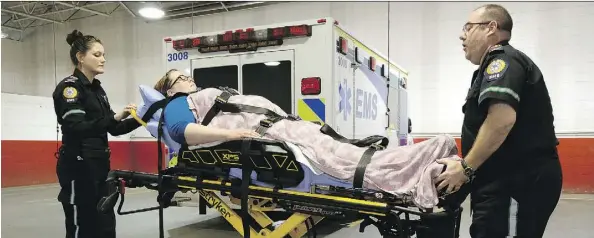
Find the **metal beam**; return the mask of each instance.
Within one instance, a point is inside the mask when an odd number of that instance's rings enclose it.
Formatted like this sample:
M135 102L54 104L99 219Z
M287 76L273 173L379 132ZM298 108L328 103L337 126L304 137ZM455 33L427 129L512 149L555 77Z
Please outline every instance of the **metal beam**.
M4 25L0 27L15 31L23 32L23 30L18 28L8 26L4 26Z
M123 2L120 1L119 3L132 17L136 17L135 13Z
M44 16L51 15L64 12L72 11L78 9L68 8L67 9L63 9L54 11L47 12L39 14L37 14L35 15L39 17ZM84 7L87 7L101 5L107 3L105 2L101 2L97 3L93 3L84 5ZM29 20L29 18L19 18L21 19L12 20L12 22L17 22L25 20Z
M95 14L104 16L109 17L110 15L106 13L101 12L94 10L82 7L77 6L69 3L57 1L55 3L70 7L71 7L78 10L89 12Z
M229 10L226 6L224 2L220 1L222 2L219 2L226 11L228 12Z
M197 10L187 11L179 13L171 14L166 14L164 18L168 18L180 16L191 14L200 13L210 12L211 11L221 10L225 9L221 6L216 6L218 7L213 7ZM243 7L247 6L261 4L265 2L241 2L236 4L230 5L226 5L226 8L233 9L231 8Z
M1 9L1 11L2 11L13 14L22 16L36 19L45 21L54 23L63 24L63 22L58 21L42 17L40 17L33 15L28 14L21 12L5 9Z

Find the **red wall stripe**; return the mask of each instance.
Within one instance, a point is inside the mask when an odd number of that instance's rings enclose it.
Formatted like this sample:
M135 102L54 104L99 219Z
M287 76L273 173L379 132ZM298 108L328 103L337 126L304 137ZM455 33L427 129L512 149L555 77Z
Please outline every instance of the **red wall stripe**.
M2 178L1 186L6 187L32 185L53 183L57 182L55 171L56 160L54 156L57 145L55 141L25 141L3 140L1 144ZM564 174L564 188L565 192L582 193L594 193L594 138L560 138L559 152ZM156 172L157 164L157 144L153 141L116 141L110 143L112 151L112 169L120 169L147 172ZM426 139L416 138L415 143ZM461 141L456 139L459 147Z
M1 144L2 178L1 187L7 187L57 183L56 168L56 159L54 155L59 144L54 141L28 141L2 140ZM117 169L138 171L145 172L157 172L157 143L154 141L115 141L109 143L112 151L111 162L112 169ZM166 149L162 151L166 154Z

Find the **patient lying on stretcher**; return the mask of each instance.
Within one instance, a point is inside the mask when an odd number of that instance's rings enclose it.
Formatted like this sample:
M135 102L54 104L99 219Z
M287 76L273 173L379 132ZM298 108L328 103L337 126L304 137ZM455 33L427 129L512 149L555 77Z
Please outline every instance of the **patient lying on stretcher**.
M188 96L177 97L168 104L164 113L164 126L173 140L181 144L204 147L214 146L223 142L248 137L259 137L287 142L296 145L315 168L337 179L352 182L358 163L367 148L357 146L347 143L342 143L325 134L320 131L321 126L307 121L280 120L267 129L263 136L255 132L265 115L244 112L232 113L221 112L206 126L199 125L222 91L214 88L209 88L198 91L192 78L182 75L178 70L171 70L155 85L155 89L167 96L172 96L179 92L188 93ZM443 171L444 166L435 161L444 158L458 160L456 145L454 139L448 136L438 136L432 139L410 146L399 146L393 145L383 150L376 151L366 169L363 184L364 188L383 191L400 196L411 196L418 207L431 208L438 204L438 193L433 180ZM238 95L230 97L229 102L266 108L286 117L287 113L265 98L251 95Z

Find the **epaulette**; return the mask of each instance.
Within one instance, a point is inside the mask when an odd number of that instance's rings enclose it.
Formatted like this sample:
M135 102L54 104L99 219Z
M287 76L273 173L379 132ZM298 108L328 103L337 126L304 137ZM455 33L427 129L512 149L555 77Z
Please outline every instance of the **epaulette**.
M68 83L72 83L77 81L78 79L78 78L72 75L69 76L63 79L63 82Z

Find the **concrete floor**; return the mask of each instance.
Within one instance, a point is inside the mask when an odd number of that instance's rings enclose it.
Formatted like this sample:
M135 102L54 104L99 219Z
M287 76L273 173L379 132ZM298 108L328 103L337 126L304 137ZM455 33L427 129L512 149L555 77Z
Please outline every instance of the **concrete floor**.
M64 230L62 208L55 198L58 191L58 185L13 188L2 188L2 223L1 236L6 237L64 237ZM594 238L594 199L594 195L564 195L550 221L545 237L550 238L568 237L575 238ZM165 220L166 237L177 238L202 237L240 237L225 220L220 217L217 212L209 211L207 215L199 216L196 207L176 207L167 209L164 214ZM149 237L158 237L158 211L118 216L118 237L122 238ZM156 204L156 192L145 189L128 189L124 210L134 209L152 206ZM358 226L353 228L326 227L318 232L318 237L338 237L342 238L363 236L358 230ZM465 204L465 211L462 219L461 238L469 238L468 231L470 219L468 211L468 204ZM381 237L374 226L369 226L364 234L369 237Z

